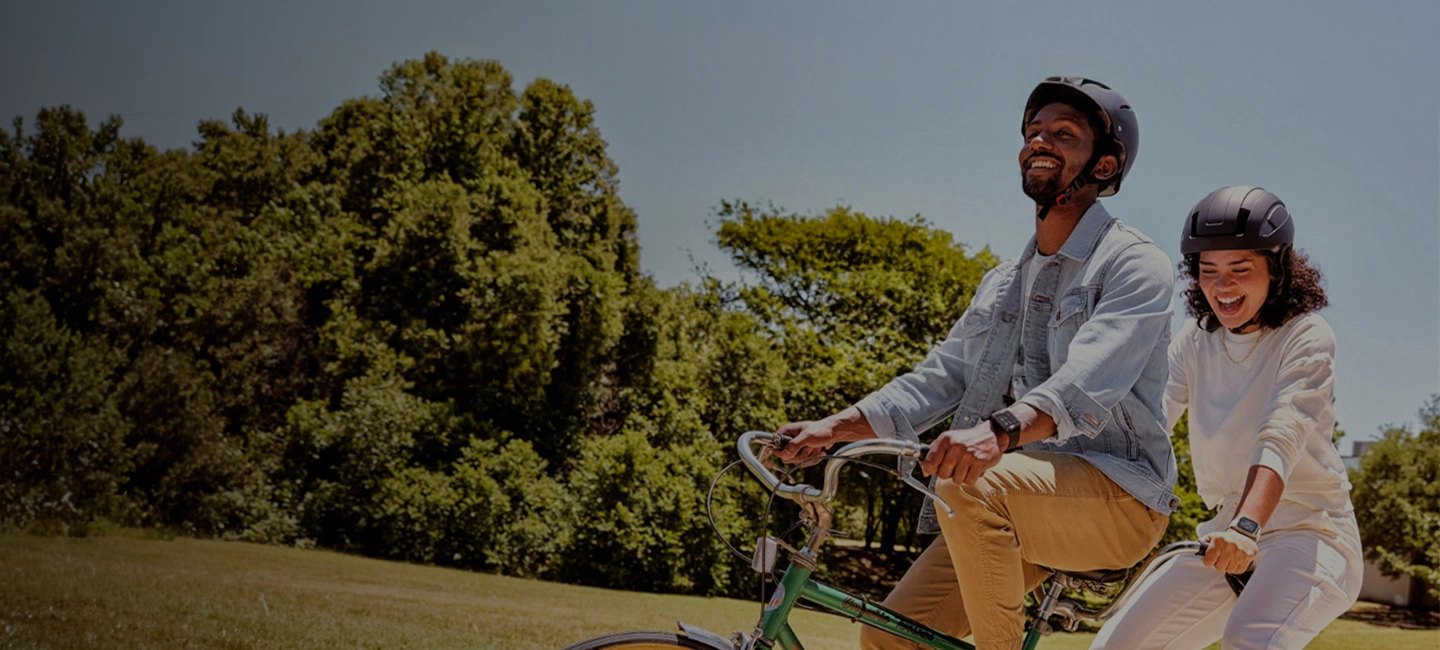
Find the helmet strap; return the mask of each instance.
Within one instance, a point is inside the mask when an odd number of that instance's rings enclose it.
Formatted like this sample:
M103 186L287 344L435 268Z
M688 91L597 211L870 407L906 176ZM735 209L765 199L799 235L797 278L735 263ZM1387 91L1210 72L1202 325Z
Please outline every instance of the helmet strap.
M1086 186L1092 179L1093 170L1099 160L1100 155L1092 155L1082 172L1063 190L1055 196L1053 200L1042 206L1036 216L1039 220L1044 221L1052 207L1066 205L1072 200L1075 194Z

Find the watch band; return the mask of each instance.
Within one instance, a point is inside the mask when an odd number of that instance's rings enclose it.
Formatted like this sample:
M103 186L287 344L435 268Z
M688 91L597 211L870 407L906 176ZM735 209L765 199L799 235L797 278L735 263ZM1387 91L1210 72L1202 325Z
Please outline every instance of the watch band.
M989 420L992 431L997 437L1002 434L1007 435L1008 444L1005 452L1012 451L1019 448L1019 435L1023 427L1018 418L1012 413L1007 410L1000 410L991 414Z

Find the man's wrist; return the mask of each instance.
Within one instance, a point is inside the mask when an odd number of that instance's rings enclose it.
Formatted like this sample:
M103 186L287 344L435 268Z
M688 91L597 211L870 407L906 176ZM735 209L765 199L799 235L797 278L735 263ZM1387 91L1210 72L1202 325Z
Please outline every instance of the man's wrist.
M851 406L829 417L829 427L838 440L846 442L876 437L876 433L870 425L868 419L858 407Z
M1019 447L1020 435L1023 425L1016 415L1007 410L1000 410L991 414L989 421L991 430L1003 451L1011 451Z

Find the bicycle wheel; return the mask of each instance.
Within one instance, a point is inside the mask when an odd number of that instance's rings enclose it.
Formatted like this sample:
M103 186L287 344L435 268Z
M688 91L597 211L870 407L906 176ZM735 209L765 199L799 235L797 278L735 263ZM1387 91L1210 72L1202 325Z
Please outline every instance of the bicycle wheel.
M565 650L673 650L677 647L692 650L715 650L710 646L680 634L659 632L621 632L601 636L579 642L564 649Z

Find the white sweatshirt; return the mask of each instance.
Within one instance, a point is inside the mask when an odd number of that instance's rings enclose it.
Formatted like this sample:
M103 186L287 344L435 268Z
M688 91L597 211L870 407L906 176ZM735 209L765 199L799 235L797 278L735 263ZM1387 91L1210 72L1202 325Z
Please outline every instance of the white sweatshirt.
M1279 329L1236 335L1223 328L1208 333L1189 320L1169 348L1170 374L1165 396L1170 429L1188 407L1189 436L1198 492L1208 507L1221 507L1213 526L1202 527L1202 533L1228 525L1240 500L1250 466L1261 465L1274 469L1285 482L1282 497L1264 530L1265 534L1292 529L1318 530L1348 537L1354 536L1353 509L1349 497L1350 485L1342 462L1332 442L1335 337L1325 319L1312 313L1293 318Z

